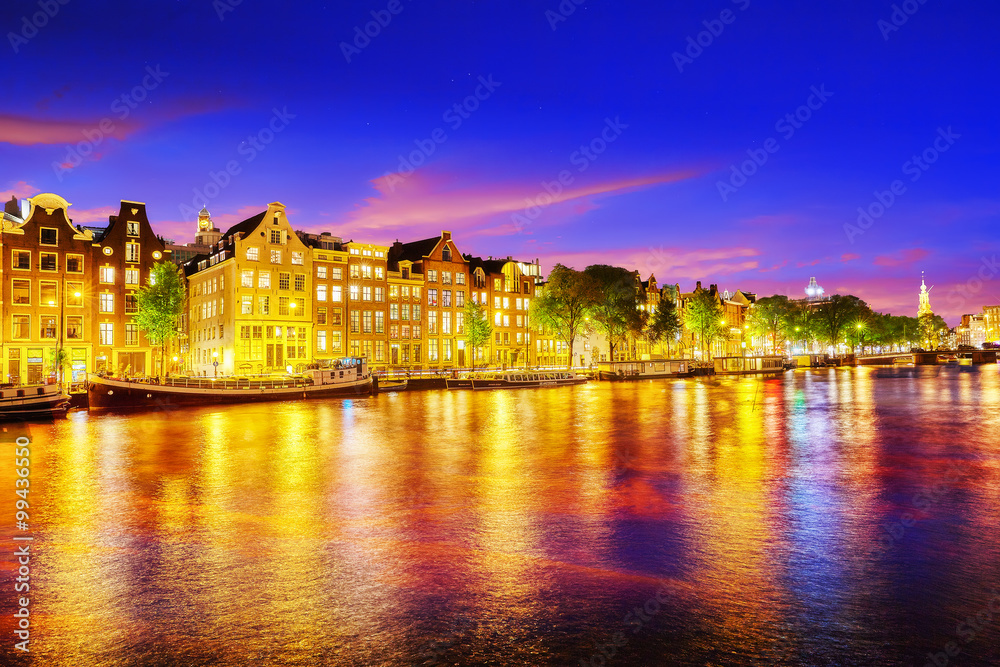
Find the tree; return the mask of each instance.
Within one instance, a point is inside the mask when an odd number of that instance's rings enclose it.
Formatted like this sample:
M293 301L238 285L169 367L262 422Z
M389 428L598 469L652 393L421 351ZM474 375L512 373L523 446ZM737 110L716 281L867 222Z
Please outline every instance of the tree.
M137 311L134 321L153 345L159 345L161 353L160 366L161 378L164 373L166 343L178 335L177 326L178 320L184 309L186 291L180 268L171 262L163 261L155 264L151 270L147 285L140 288L137 293Z
M804 349L811 349L812 343L817 339L816 332L817 321L808 305L789 302L789 309L786 318L786 332L793 345L801 340Z
M949 329L946 322L941 316L932 314L926 314L918 317L918 326L920 335L925 349L933 350L938 348L942 344L942 340L946 338Z
M663 298L657 306L649 321L646 336L652 346L662 341L666 341L667 347L667 356L670 357L670 341L675 339L682 326L674 300Z
M466 303L464 308L465 334L466 345L472 356L472 369L475 370L476 352L483 346L488 343L492 335L492 326L487 317L487 312L484 305L470 299Z
M61 347L52 349L49 355L49 362L53 369L57 375L57 381L60 386L63 386L64 371L70 364L69 354L65 348Z
M685 327L699 335L701 343L701 348L706 355L710 357L709 347L714 339L718 337L724 329L723 310L716 295L708 290L702 290L696 292L687 305L684 316Z
M589 274L556 264L542 290L533 300L530 307L530 316L535 323L549 329L561 340L567 344L569 351L569 367L573 366L574 341L587 327L587 314L598 302L601 296L600 288L594 278Z
M862 299L852 295L833 295L830 299L817 307L815 314L821 335L831 346L835 346L845 339L845 331L848 325L855 322L861 313L869 309Z
M779 340L784 342L787 333L791 308L788 297L783 295L774 295L757 300L749 310L747 316L747 325L752 336L763 338L770 338L772 355L777 353Z
M635 274L623 268L607 265L590 265L583 271L594 280L599 290L600 296L590 309L590 314L597 327L607 338L609 346L609 360L615 360L615 348L625 340L629 332L641 330L641 315L638 307L643 301L636 288Z

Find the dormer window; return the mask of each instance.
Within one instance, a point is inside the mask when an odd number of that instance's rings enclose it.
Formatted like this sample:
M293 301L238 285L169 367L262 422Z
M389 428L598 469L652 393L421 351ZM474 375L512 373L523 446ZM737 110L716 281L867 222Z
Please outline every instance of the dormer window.
M442 251L442 260L447 262L451 262L451 252L450 248L446 246Z
M54 228L44 228L40 228L40 245L58 245L58 230Z
M270 230L270 243L275 244L282 244L282 234L281 230Z
M139 222L135 221L127 221L126 226L128 236L139 236Z
M401 275L402 279L406 280L410 278L409 277L410 272L409 268L401 268Z

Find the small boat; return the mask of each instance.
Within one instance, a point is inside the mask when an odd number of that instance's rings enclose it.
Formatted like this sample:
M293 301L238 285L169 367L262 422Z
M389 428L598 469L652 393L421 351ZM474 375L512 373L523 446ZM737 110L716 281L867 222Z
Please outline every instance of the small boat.
M158 409L192 405L243 403L339 397L371 394L373 384L365 359L349 358L341 360L332 368L312 369L296 376L257 378L209 378L203 377L185 378L168 378L159 382L116 379L90 375L88 379L88 396L90 409L134 409L149 408Z
M0 421L15 421L42 420L65 416L69 406L69 397L64 393L59 385L50 384L48 385L31 385L16 387L10 387L0 390Z
M379 378L377 384L379 393L383 393L399 391L403 391L407 389L408 384L408 380L404 379L400 380L396 379L385 379Z
M490 371L469 373L461 377L455 378L449 378L446 382L448 389L471 389L476 390L533 388L585 384L588 380L587 376L578 375L565 371L542 371L510 370L497 372Z
M747 356L715 357L714 361L715 375L721 375L771 373L778 374L786 371L785 358L779 355L767 355L765 356Z
M914 359L913 355L902 355L894 357L892 361L893 365L914 365Z
M610 362L604 361L598 362L598 376L600 380L609 381L630 381L652 379L677 378L690 377L693 373L691 361L687 360L650 360L648 361L626 361Z

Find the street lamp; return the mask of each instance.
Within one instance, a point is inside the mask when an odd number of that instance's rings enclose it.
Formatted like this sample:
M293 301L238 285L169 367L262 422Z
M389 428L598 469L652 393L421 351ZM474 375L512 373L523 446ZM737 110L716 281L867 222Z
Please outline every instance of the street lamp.
M218 375L218 367L219 363L217 357L218 359L218 352L213 350L212 355L213 359L213 363L215 371L215 376L217 379Z

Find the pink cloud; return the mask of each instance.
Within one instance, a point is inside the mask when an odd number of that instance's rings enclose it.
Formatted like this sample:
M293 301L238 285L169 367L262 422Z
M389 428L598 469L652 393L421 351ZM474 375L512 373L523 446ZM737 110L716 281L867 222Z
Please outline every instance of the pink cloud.
M846 253L841 256L841 262L847 262L855 260L860 259L860 255L852 253Z
M741 247L687 250L678 248L629 248L613 250L592 250L572 252L556 251L541 254L540 258L545 271L558 262L577 269L582 269L591 264L613 264L632 270L638 270L645 279L652 273L660 280L675 282L682 280L708 280L719 276L757 269L760 263L755 259L760 253L756 249Z
M0 191L0 200L7 201L12 197L16 197L19 199L30 197L40 192L40 189L22 180L13 184L9 190Z
M68 210L69 217L74 224L85 224L98 223L94 226L107 226L109 216L118 214L119 207L106 206L90 209L77 209L71 206Z
M102 118L83 120L47 120L9 115L0 115L0 143L7 143L24 146L38 144L57 144L76 143L88 139L84 132L106 134L121 140L139 129L137 123L104 119L105 125L101 126Z
M425 170L404 178L395 174L371 181L379 195L368 198L345 216L344 222L334 226L333 232L348 236L381 231L384 240L395 232L405 231L407 238L463 226L465 233L492 236L513 234L519 231L530 232L532 227L539 224L549 224L590 210L598 206L588 198L621 194L643 188L691 178L694 174L690 172L680 172L612 181L566 188L552 197L536 184L525 186L508 184L481 188L453 189L454 176L428 174ZM531 220L520 230L511 216L537 204L542 213ZM507 219L496 223L495 216L508 215ZM572 203L567 209L559 206L566 203Z
M887 255L877 256L873 263L878 266L889 267L905 266L923 259L929 256L929 252L921 248L913 248L904 250L894 255Z

